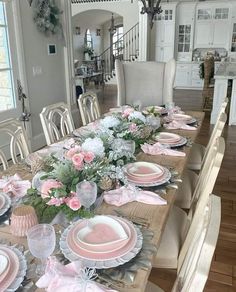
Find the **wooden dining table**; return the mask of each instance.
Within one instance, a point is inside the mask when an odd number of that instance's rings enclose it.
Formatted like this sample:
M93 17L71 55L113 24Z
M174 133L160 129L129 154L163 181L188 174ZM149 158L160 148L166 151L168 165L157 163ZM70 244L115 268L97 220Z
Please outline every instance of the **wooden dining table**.
M166 194L162 197L167 201L167 205L150 205L137 202L128 203L120 207L109 205L104 202L102 204L96 211L97 214L112 215L116 215L115 210L122 211L122 214L128 217L138 218L142 218L147 222L149 230L152 230L154 235L151 242L158 248L170 212L175 200L176 194L176 188L168 188ZM186 166L191 148L190 146L185 146L180 150L186 153L186 156L151 155L141 152L137 154L137 161L143 161L156 163L169 168L174 168L178 173L180 177L181 177ZM141 292L145 291L146 284L151 270L152 269L144 268L138 270L134 281L132 284L119 289L119 291L129 292ZM204 112L190 111L185 113L196 118L198 122L198 126L196 130L167 130L180 135L189 138L192 142L196 141L198 135L200 131L201 125L204 118ZM26 238L15 237L11 233L9 226L0 227L0 239L7 239L12 243L18 243L27 246ZM7 171L1 173L0 175L12 174L18 173L22 179L32 179L32 173L30 172L20 164L11 166ZM39 288L37 291L41 291Z

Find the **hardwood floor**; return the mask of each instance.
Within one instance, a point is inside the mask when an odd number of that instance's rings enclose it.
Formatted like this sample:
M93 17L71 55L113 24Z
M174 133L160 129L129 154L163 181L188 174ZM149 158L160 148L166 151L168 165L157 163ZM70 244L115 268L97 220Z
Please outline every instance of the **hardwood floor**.
M223 135L226 142L226 149L224 158L220 172L218 176L213 194L220 196L222 200L222 217L219 237L214 255L208 280L204 292L231 292L236 291L236 165L236 126L226 126ZM202 104L201 91L185 90L175 90L174 95L174 102L184 110L200 110ZM171 291L171 288L175 279L175 271L171 270L165 271L166 270L153 269L150 278L151 281L156 283L166 291ZM108 86L105 86L104 93L99 96L102 112L106 112L111 107L116 106L116 88L113 84ZM200 134L198 138L198 142L206 145L210 136L212 128L209 123L209 114L206 115Z

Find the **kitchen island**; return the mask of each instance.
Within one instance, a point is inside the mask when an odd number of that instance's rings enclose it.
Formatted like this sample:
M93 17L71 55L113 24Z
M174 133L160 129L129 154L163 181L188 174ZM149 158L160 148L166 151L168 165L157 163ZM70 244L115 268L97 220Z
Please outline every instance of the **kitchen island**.
M233 80L232 90L231 97L230 105L229 120L229 125L236 125L236 63L232 62L226 62L222 63L214 76L215 80L214 92L213 103L213 107L211 115L211 124L215 124L216 122L217 117L221 107L222 103L227 95L228 82L229 80Z

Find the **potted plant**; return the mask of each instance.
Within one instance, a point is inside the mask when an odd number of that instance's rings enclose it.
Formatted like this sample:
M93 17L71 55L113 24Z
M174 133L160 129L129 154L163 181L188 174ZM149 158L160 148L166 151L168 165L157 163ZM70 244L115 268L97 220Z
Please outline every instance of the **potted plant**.
M94 50L90 47L85 46L84 48L84 52L85 60L91 60L92 55L93 57Z

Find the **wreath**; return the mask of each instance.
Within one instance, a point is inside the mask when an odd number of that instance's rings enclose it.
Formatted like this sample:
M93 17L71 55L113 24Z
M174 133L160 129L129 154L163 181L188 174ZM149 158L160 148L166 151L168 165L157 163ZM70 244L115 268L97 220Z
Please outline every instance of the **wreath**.
M54 0L33 0L33 7L32 5L33 11L33 19L39 31L43 33L48 36L52 34L53 35L59 34L63 35L63 33L62 26L60 20L60 16L62 12L56 5Z

